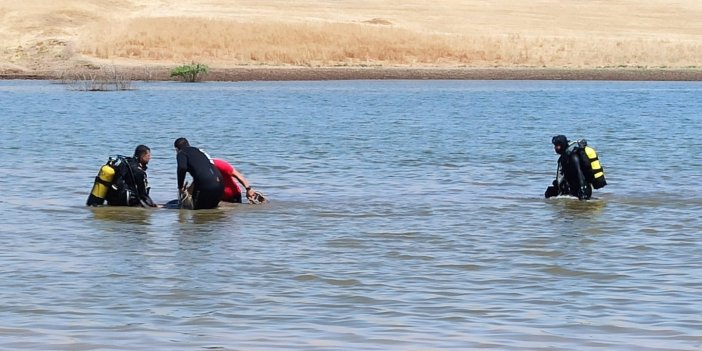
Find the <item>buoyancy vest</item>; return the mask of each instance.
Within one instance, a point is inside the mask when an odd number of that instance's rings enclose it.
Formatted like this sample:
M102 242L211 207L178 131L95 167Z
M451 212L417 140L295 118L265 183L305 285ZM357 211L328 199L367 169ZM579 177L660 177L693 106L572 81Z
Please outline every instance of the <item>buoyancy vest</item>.
M139 169L137 160L131 157L117 156L114 164L115 172L116 173L107 197L107 201L109 205L124 206L142 206L140 200L143 194L148 195L149 190L148 183L145 173Z
M109 205L128 206L140 205L139 196L139 187L135 183L141 181L145 189L146 195L148 195L148 186L145 175L141 177L136 172L132 164L135 160L121 155L115 155L109 157L107 162L101 167L93 185L91 192L86 203L89 206L96 206L103 205L106 199Z
M592 186L595 189L599 189L607 185L603 168L601 164L597 153L595 149L588 145L586 139L580 139L570 144L568 148L570 151L572 146L572 152L578 152L580 157L582 170L587 180Z

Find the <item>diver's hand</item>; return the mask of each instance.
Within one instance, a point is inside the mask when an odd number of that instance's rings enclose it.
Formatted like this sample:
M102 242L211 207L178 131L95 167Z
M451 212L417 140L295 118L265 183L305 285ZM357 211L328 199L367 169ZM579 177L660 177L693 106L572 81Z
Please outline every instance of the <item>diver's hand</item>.
M256 194L255 190L251 187L248 187L246 191L246 198L250 201L252 201L254 198Z
M267 199L261 192L255 191L252 189L248 190L247 191L247 200L248 200L250 204L262 204L268 201Z
M554 197L554 196L558 196L558 191L557 187L552 186L548 186L546 190L544 195L546 199L547 198Z

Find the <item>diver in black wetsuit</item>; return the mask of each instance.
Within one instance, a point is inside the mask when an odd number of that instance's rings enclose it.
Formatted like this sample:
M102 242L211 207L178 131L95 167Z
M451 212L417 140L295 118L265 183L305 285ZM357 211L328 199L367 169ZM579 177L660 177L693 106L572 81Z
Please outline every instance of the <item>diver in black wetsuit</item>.
M115 175L111 186L108 191L106 200L109 206L129 206L158 207L149 196L149 189L147 174L147 165L151 158L151 151L146 145L138 145L135 150L133 157L128 157L118 156L114 163Z
M592 189L583 171L582 165L587 161L582 159L579 142L570 143L565 135L558 135L552 138L552 142L554 145L554 151L561 156L558 160L557 175L551 186L548 187L545 193L545 198L561 195L569 195L574 196L581 200L591 199Z
M223 194L224 188L223 178L208 155L199 149L191 146L186 138L181 137L175 140L174 145L177 151L177 185L182 198L183 189L186 173L189 173L193 177L192 191L193 209L207 209L216 208Z

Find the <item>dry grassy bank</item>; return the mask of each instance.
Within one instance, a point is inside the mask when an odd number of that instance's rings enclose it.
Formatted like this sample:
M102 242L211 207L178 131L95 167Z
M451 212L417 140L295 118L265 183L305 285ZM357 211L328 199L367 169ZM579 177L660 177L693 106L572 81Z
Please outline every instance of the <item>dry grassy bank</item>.
M34 0L27 2L0 0L0 72L57 71L76 68L115 65L129 67L172 66L193 61L205 63L215 68L286 66L300 67L465 68L536 68L559 69L632 68L702 69L702 0L620 0L598 1L566 0L439 0L431 2L417 0L357 1L301 0L292 2L281 0L160 0L111 1L107 0Z
M80 54L103 59L117 59L176 62L207 62L217 66L258 65L333 66L388 66L527 67L693 67L702 66L702 41L674 41L657 38L583 38L505 34L483 35L422 33L385 24L379 19L365 23L248 23L214 19L177 17L173 18L139 18L90 30L80 41Z

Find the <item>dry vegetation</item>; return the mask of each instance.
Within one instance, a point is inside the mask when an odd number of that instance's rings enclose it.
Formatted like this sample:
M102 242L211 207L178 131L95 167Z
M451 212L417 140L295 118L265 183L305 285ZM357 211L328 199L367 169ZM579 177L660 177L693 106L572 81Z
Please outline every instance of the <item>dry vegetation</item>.
M71 68L61 72L57 72L54 78L58 83L66 85L70 90L85 91L120 91L133 89L133 81L137 78L131 70L125 70L119 67L113 66L90 66L81 68Z
M121 65L151 76L152 67L173 66L194 61L204 63L215 69L280 66L311 67L517 68L582 69L603 68L702 68L702 2L695 0L620 0L598 1L566 0L441 0L430 2L418 0L357 1L301 0L293 2L280 0L242 0L235 2L224 0L137 0L116 2L107 0L33 0L26 3L0 0L0 72L61 71L92 66Z
M376 25L365 23L242 23L230 21L183 17L179 18L140 18L107 27L121 29L107 34L97 29L81 40L81 54L102 59L125 59L143 61L187 62L191 61L208 62L220 66L253 65L338 66L376 66L381 65L404 66L516 67L690 67L702 66L702 41L676 41L654 38L596 38L586 39L564 37L526 36L518 34L486 35L469 35L421 33L388 25Z

